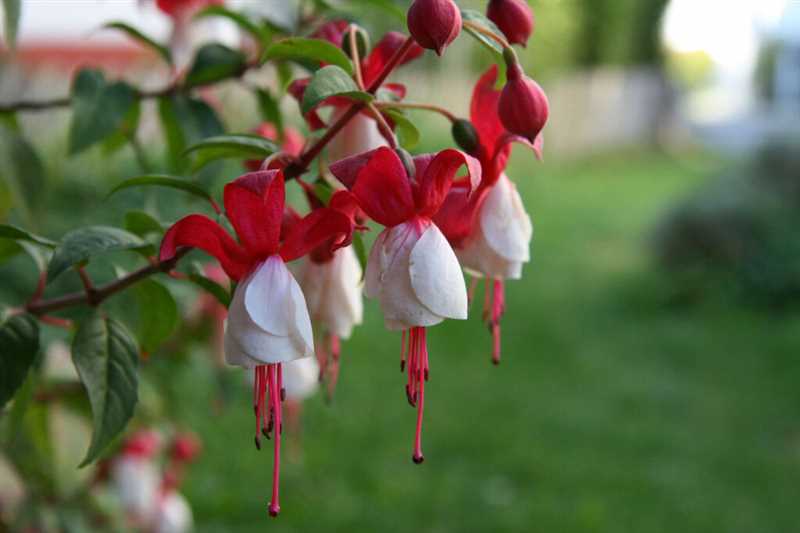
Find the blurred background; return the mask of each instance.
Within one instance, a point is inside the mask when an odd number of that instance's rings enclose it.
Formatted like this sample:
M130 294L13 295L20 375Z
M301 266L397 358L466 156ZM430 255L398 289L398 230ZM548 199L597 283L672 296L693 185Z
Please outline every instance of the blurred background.
M469 321L451 321L430 331L431 371L425 422L425 465L416 468L409 459L415 414L407 407L397 366L400 336L384 331L378 306L368 301L364 323L343 346L342 376L331 406L319 395L306 401L284 463L284 514L273 522L265 515L271 475L270 453L253 449L248 387L239 369L219 369L209 325L194 319L145 362L140 418L165 416L200 436L204 449L182 489L193 507L197 532L314 531L785 532L797 530L800 492L800 196L800 0L532 0L537 28L523 56L527 72L543 85L552 103L542 164L521 148L508 168L534 221L533 257L521 281L508 283L502 365L490 365L491 340L474 305ZM75 68L93 64L140 87L161 88L170 75L150 52L100 25L122 19L163 41L170 24L149 2L130 0L24 0L17 51L0 54L0 103L66 96ZM157 201L164 220L173 221L192 208L175 196L154 199L135 192L106 199L107 192L119 181L140 173L132 150L95 148L75 157L67 157L68 109L18 114L20 124L40 154L42 172L24 183L0 182L0 217L52 238L89 222L119 224L123 211ZM409 86L408 100L438 103L465 117L474 83L493 58L463 35L440 61L428 56L393 77ZM64 408L50 420L58 479L53 505L34 512L65 513L72 493L91 473L75 470L89 436L87 423ZM258 124L255 100L236 83L217 88L218 110L228 131L249 131ZM10 305L25 301L37 278L24 257L0 265L0 298ZM157 167L165 157L155 108L145 105L139 135L147 159ZM435 116L414 114L423 134L420 152L451 146L448 123ZM16 472L0 459L0 512L23 500L25 488ZM359 2L357 16L373 33L405 29L404 20ZM201 178L217 192L243 169L232 162ZM217 21L204 27L206 38L237 45L235 29ZM184 316L197 311L196 292L172 284ZM296 103L287 97L282 106L293 125L302 126ZM275 84L275 73L267 70L248 77L248 84ZM47 345L68 342L66 332L48 332ZM123 310L133 304L122 295L111 302ZM459 4L483 10L486 2L463 1ZM59 281L61 289L80 286L72 279ZM243 8L257 0L229 1ZM0 177L10 160L0 156ZM10 142L0 136L0 155ZM275 1L269 10L292 3Z

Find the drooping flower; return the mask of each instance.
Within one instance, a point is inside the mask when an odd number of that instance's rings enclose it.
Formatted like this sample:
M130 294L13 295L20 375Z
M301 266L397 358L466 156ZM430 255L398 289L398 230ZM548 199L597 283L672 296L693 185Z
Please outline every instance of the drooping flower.
M154 458L159 451L161 444L160 436L154 431L143 430L135 433L126 440L119 454L111 461L110 470L110 482L122 506L129 518L136 524L145 524L149 522L156 510L157 498L160 486L160 474L154 463Z
M507 81L501 93L497 105L498 114L503 125L508 131L524 138L533 143L542 131L548 119L549 113L549 105L547 97L539 84L525 74L517 62L513 62L508 65L507 76Z
M384 147L337 162L330 170L354 195L363 211L372 219L387 228L377 237L370 253L365 278L365 292L368 297L378 299L384 314L385 325L389 330L402 330L401 369L408 367L407 397L410 404L418 409L413 460L418 463L422 462L421 435L424 401L424 386L429 370L426 336L426 328L442 322L446 318L465 319L467 315L467 296L461 269L450 245L432 219L439 209L449 190L456 172L463 165L467 166L470 183L477 187L481 173L478 161L462 152L450 149L413 158L414 169L407 169L395 151Z
M294 157L300 156L303 150L305 141L302 134L292 127L286 127L283 131L283 136L281 148L282 153ZM275 141L279 140L278 130L274 125L267 122L262 122L253 132L257 135L259 135L269 140ZM258 171L262 165L262 161L254 159L243 162L245 166L251 172Z
M498 116L497 106L500 94L494 87L497 76L497 67L492 67L481 77L474 89L471 106L471 120L477 132L479 144L475 153L481 163L482 177L477 192L469 196L470 184L462 180L453 186L435 220L453 246L462 266L472 275L486 278L486 292L484 315L493 336L492 361L498 363L500 359L500 320L504 311L504 280L521 278L522 265L530 260L529 250L533 227L515 186L504 173L513 142L518 142L531 148L541 158L542 138L540 134L534 143L506 131Z
M282 363L314 355L313 338L306 302L299 286L285 264L304 255L326 241L333 249L349 244L352 227L349 217L333 209L317 209L301 220L284 236L281 231L285 203L283 173L279 169L246 174L225 186L224 197L226 214L240 242L230 237L223 227L203 215L190 215L178 221L165 233L160 252L161 261L174 257L179 247L198 247L216 258L230 278L238 281L229 310L224 340L226 361L230 364L255 370L254 407L256 418L256 446L260 447L261 434L268 436L275 428L273 493L268 512L274 517L279 511L278 493L281 415Z
M364 111L353 117L327 146L328 160L335 161L383 146L388 145L375 121L368 112ZM370 86L377 78L397 50L403 45L405 38L400 32L388 32L361 62L361 69L365 86ZM319 110L326 107L333 107L328 123L334 123L345 114L352 101L339 97L333 97L326 100L305 115L305 119L312 130L324 128L326 124L318 114ZM337 46L342 46L343 33L346 26L342 27L342 21L334 21L324 26L325 30L318 30L319 38L325 38ZM300 103L310 78L296 79L289 87L289 91ZM380 90L390 92L394 98L401 99L405 96L405 86L394 83L385 83ZM416 45L409 49L400 64L405 64L419 57L423 52L422 48Z
M460 34L462 22L460 10L453 0L414 0L407 13L407 24L409 31L419 45L424 48L434 50L440 57L447 47Z
M530 6L526 0L490 0L488 5L486 14L488 18L498 26L510 43L525 46L534 28L534 16Z

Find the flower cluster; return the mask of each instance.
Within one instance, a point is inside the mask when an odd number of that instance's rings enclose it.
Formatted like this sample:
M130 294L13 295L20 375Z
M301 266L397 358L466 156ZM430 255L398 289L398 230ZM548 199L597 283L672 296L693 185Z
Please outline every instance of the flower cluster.
M215 257L235 285L224 330L224 350L227 363L252 370L256 447L264 436L274 442L273 493L268 510L272 516L279 514L279 464L284 413L281 405L286 397L302 398L315 388L317 374L327 382L330 396L339 371L341 344L362 320L362 291L380 303L387 329L401 332L401 370L406 374L405 395L417 412L412 460L423 463L421 428L431 361L427 343L427 329L449 319L467 319L469 300L463 272L486 280L485 318L493 335L493 361L500 361L500 318L504 311L504 281L521 277L523 263L529 262L532 225L516 187L505 172L513 141L529 146L540 158L543 146L541 132L548 118L548 101L538 84L524 74L511 44L525 44L533 29L533 16L525 1L490 1L487 15L505 35L479 27L504 50L507 78L503 90L495 89L499 71L493 66L476 82L469 120L453 118L455 140L463 150L451 148L413 157L396 143L391 107L400 107L406 92L404 86L384 82L389 71L431 49L440 55L469 23L452 0L415 0L408 11L409 39L393 31L382 38L370 53L361 29L345 21L328 22L313 35L347 51L356 66L354 80L361 90L390 96L374 104L351 100L347 94L331 96L303 114L310 131L326 129L327 157L315 186L303 178L312 150L297 131L262 123L254 132L283 144L281 156L244 162L250 172L225 185L223 213L235 236L222 223L194 213L178 221L165 233L160 252L161 261L175 258L181 247L196 247ZM367 222L383 227L375 239L363 270L351 243L367 230ZM285 187L292 177L308 199L309 210L303 216L285 203ZM309 78L292 81L288 91L301 102L313 81Z

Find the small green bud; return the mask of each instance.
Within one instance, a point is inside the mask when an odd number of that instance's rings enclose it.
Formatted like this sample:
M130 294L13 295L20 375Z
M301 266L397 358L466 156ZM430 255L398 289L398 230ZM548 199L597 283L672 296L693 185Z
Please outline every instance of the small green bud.
M457 119L452 124L451 132L454 139L458 146L462 148L467 154L474 154L477 152L479 145L479 139L477 131L470 121L465 119Z
M342 40L342 49L348 57L352 57L352 53L350 37L351 31L355 31L356 46L358 51L358 57L363 60L366 56L370 48L370 39L369 35L364 28L352 23L345 33Z

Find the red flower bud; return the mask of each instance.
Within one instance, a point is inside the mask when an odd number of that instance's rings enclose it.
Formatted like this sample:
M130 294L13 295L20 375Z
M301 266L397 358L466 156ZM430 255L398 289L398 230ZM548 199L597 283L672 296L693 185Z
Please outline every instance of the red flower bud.
M526 138L533 143L547 122L549 113L549 106L547 98L544 92L536 82L524 74L517 63L509 65L508 72L508 80L501 93L498 103L498 114L503 125L509 132Z
M498 26L510 43L525 46L534 28L534 15L528 3L524 0L490 0L487 9L487 17Z
M442 55L445 49L460 33L462 22L460 11L456 4L451 0L415 0L407 12L407 23L409 31L416 41L424 48L435 50L438 55Z

